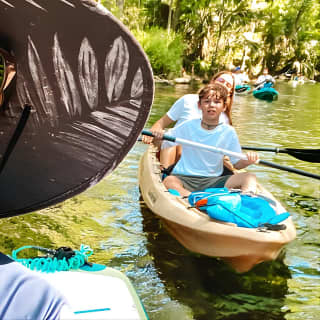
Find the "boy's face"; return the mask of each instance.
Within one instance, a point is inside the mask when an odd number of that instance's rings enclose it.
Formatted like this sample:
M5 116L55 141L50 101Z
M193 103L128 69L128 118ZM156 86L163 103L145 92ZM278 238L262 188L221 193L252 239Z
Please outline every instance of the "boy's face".
M214 122L219 121L219 117L221 113L221 112L225 111L226 107L225 107L223 99L221 98L219 93L211 90L208 94L207 94L199 101L198 105L202 112L202 119L206 122L211 123L209 122Z

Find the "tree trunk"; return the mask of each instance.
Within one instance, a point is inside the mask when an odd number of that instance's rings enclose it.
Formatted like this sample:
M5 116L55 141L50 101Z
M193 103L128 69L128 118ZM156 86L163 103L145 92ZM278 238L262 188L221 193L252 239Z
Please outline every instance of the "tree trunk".
M173 0L170 0L169 5L169 12L168 17L167 30L168 34L170 34L171 28L172 12L172 8Z
M180 4L181 0L176 0L175 11L174 9L173 17L173 21L172 28L175 32L177 30L177 26L179 21L180 16L181 8Z
M247 56L247 47L245 44L244 47L241 63L241 69L244 70L245 68L245 63Z

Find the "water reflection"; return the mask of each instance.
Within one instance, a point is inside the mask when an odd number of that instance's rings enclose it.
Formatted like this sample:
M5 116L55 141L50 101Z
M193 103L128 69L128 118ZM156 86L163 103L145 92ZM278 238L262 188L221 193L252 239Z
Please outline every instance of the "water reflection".
M291 205L301 209L301 214L305 215L306 216L311 216L315 214L320 214L320 198L316 198L311 196L303 195L295 193L293 193L289 195L291 200Z
M227 264L217 259L191 253L179 244L163 227L160 220L153 215L145 205L141 203L141 210L143 217L143 226L148 235L148 251L154 258L154 264L161 281L166 284L166 289L172 300L177 300L185 305L189 306L192 311L194 319L202 320L211 319L248 319L260 319L264 317L277 320L284 319L285 312L282 311L286 294L288 290L287 281L291 276L289 269L280 259L276 261L263 263L257 266L252 270L244 274L239 274L233 271Z

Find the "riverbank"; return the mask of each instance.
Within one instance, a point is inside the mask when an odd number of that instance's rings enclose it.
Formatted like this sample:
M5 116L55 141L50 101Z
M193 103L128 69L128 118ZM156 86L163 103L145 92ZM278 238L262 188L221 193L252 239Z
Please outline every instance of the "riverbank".
M181 77L175 78L172 80L162 78L156 75L154 75L154 79L155 83L164 84L164 85L173 86L180 84L186 84L190 85L195 84L205 84L209 82L209 80L205 78L188 76ZM292 80L283 75L279 75L281 76L275 76L276 81L280 81L289 82L295 81L297 80ZM313 80L305 78L302 83L300 80L301 84L313 84L320 83L320 81ZM249 84L253 84L257 80L255 77L254 79L250 79Z

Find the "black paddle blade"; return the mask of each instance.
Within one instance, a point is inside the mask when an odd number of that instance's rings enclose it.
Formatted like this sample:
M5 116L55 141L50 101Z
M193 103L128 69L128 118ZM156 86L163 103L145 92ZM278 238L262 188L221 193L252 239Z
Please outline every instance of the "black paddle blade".
M247 150L262 151L278 153L285 153L290 155L300 160L307 161L307 162L320 163L320 149L302 149L286 148L280 149L282 148L276 148L256 147L242 146L242 149Z
M286 148L282 151L281 149L279 152L286 153L300 160L307 161L307 162L320 163L320 149L298 149Z
M0 218L13 216L45 208L78 194L99 181L107 174L111 173L124 158L134 145L148 117L153 98L154 86L152 71L146 56L139 44L127 29L103 7L92 0L12 0L0 1L0 46L15 57L17 68L16 81L8 101L0 108L0 159L3 169L0 175ZM23 108L27 104L31 106L30 115L24 127L16 131Z

